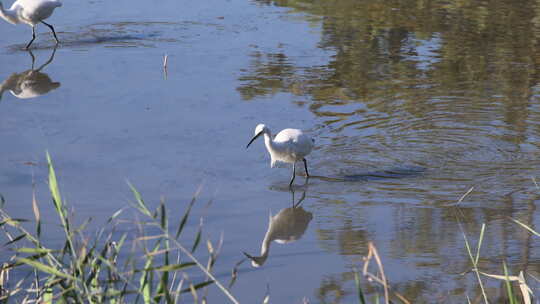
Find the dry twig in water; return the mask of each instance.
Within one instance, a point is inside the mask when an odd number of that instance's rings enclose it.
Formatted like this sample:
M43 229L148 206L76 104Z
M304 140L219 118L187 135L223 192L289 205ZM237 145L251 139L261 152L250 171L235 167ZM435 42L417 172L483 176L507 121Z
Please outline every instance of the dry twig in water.
M368 242L368 254L365 260L363 270L363 275L376 282L382 285L384 289L385 299L385 304L390 304L389 293L390 287L386 279L386 278L381 260L376 248L372 242ZM375 275L368 271L369 264L372 258L374 258L377 264L378 269L381 276L380 278L376 275ZM393 294L403 302L403 303L410 304L408 300L400 294L393 291Z

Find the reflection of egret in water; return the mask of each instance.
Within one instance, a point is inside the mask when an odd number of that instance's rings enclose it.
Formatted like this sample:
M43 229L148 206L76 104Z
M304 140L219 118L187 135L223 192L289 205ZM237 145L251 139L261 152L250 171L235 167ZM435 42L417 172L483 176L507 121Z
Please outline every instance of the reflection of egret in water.
M244 252L245 255L251 260L254 267L259 267L263 265L268 257L270 248L272 241L283 244L287 244L299 240L303 235L313 217L311 212L305 211L300 205L306 196L306 192L304 188L302 196L297 203L295 203L294 194L294 190L291 188L292 200L292 207L286 208L281 210L274 216L270 215L269 220L268 228L261 246L261 256L252 256Z
M53 61L56 50L55 47L49 59L42 65L38 68L34 69L35 58L32 52L29 49L28 52L32 59L32 65L31 69L20 73L14 73L0 84L0 100L1 100L3 93L8 90L17 98L24 99L34 98L45 94L61 86L59 82L53 82L49 76L41 71L43 69Z

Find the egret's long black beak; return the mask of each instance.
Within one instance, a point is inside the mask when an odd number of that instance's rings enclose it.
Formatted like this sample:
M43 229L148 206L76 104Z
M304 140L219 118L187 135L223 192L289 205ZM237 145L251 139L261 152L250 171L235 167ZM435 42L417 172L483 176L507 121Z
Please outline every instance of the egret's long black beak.
M254 141L263 134L263 131L260 132L252 138L248 144L247 143L246 149L250 146L253 141Z

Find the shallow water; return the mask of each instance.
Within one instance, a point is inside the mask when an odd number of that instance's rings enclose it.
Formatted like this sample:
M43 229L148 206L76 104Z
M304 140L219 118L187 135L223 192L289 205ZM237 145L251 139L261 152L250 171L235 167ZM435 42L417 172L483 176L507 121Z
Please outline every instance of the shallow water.
M210 208L197 211L205 217L205 235L216 240L223 231L225 242L216 267L220 279L228 280L231 267L244 257L242 251L257 256L267 229L269 213L275 215L294 204L288 186L290 166L269 169L269 159L261 140L245 150L257 123L263 122L274 131L287 127L302 128L316 139L316 148L307 159L313 176L305 185L302 174L296 178L295 201L305 192L301 206L312 218L300 221L290 243L271 243L268 258L260 269L243 263L233 292L242 303L261 302L269 284L272 303L300 303L305 296L312 303L348 303L356 301L353 270L361 268L369 240L376 245L392 287L414 303L461 303L482 297L474 274L465 272L471 268L463 237L462 228L475 248L482 223L487 225L480 261L482 271L501 274L504 260L514 275L521 271L540 277L540 242L510 220L510 216L538 229L537 218L540 120L538 72L540 7L534 2L495 1L467 3L395 1L275 1L227 2L211 1L183 3L167 0L153 6L125 0L66 3L50 19L63 43L54 51L52 37L40 26L32 54L21 50L30 37L30 28L1 23L0 80L5 89L0 100L0 140L2 148L0 190L13 217L30 217L32 182L35 178L43 216L52 227L56 216L48 204L44 155L47 149L53 156L65 198L79 217L93 216L97 223L131 201L126 179L132 182L150 202L157 203L162 195L174 210L183 210L198 186L204 185L200 201L214 200ZM503 301L504 289L500 281L484 279L491 301ZM210 303L223 301L220 292L211 288ZM536 280L526 276L534 294L540 294ZM382 291L363 281L368 294ZM167 73L162 70L163 55L168 54ZM196 228L199 219L193 218L190 224ZM458 205L458 199L474 188Z

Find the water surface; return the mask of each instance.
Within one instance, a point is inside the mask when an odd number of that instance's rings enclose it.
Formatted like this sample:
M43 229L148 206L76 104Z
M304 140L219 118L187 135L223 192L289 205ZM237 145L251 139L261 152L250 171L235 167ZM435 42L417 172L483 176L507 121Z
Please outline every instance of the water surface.
M480 261L482 271L501 274L504 260L514 275L521 271L540 277L540 242L510 220L514 218L537 228L538 186L540 118L538 72L540 7L533 1L422 2L414 1L300 1L192 2L163 1L153 6L126 0L113 2L93 1L63 5L51 19L62 43L54 54L52 37L41 26L32 54L21 50L31 35L29 27L1 24L0 79L4 89L0 105L0 140L2 149L0 191L7 201L7 210L15 216L29 217L32 179L36 180L44 218L53 226L55 214L48 204L44 150L51 152L59 173L64 196L79 216L106 217L127 204L131 197L124 180L128 179L155 205L163 195L173 210L183 210L198 186L203 184L201 203L213 199L211 207L198 210L205 218L205 236L216 240L224 232L224 248L216 266L219 277L228 280L231 267L244 257L243 250L257 256L272 216L295 204L288 186L290 166L272 169L261 141L244 150L257 123L263 122L274 131L287 127L302 128L316 139L316 148L308 158L313 177L305 185L303 176L296 177L295 202L305 192L300 214L309 214L310 220L288 220L296 230L285 244L273 243L262 268L243 263L233 292L244 303L261 302L269 284L272 303L300 303L305 296L312 303L350 303L356 301L353 270L360 268L370 240L377 246L392 287L414 303L464 303L467 297L480 300L481 293L470 266L462 230L475 247L482 223L487 225ZM484 280L492 302L503 301L504 289L500 281ZM223 301L220 292L211 288L210 303ZM526 277L534 293L540 294L536 280ZM365 281L368 294L382 291ZM163 55L169 55L167 74L162 69ZM195 216L189 225L196 228L198 220ZM473 188L460 204L455 202Z

